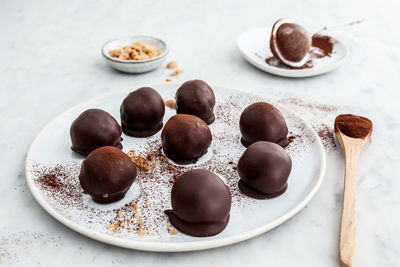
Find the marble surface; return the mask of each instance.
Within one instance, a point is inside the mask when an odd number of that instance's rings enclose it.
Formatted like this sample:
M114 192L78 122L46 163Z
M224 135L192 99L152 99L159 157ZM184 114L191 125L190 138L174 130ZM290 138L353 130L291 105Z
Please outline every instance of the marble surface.
M275 229L250 240L226 247L198 252L178 253L149 253L119 248L89 239L72 231L50 217L34 200L25 183L24 162L29 145L43 126L62 111L86 99L117 89L164 81L171 71L164 68L140 75L129 75L116 72L105 63L100 53L101 46L108 40L115 37L142 34L155 35L165 40L171 48L169 59L178 60L185 72L172 80L181 81L197 78L269 96L278 100L290 97L309 103L329 104L341 107L334 112L354 113L370 117L375 127L371 142L360 158L357 200L358 247L354 266L400 266L400 165L399 116L400 82L400 37L397 24L400 1L390 0L378 4L371 1L354 0L318 1L227 1L75 1L24 1L2 0L0 4L0 115L2 125L0 129L0 192L1 198L0 219L0 265L5 266L223 266L338 266L338 238L344 163L339 148L327 152L327 173L321 188L306 208L289 221ZM288 17L302 22L313 30L325 25L362 17L367 18L363 24L334 31L350 48L350 59L339 69L326 75L303 79L291 79L272 76L253 67L241 58L234 43L238 35L249 28L270 25L279 17ZM317 116L304 105L291 105L301 114L317 124L324 120L332 125L334 115Z

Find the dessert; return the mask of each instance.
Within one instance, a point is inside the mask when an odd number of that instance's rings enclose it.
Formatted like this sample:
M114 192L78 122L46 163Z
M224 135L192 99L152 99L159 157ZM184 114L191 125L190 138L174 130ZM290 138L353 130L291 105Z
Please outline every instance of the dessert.
M211 132L207 124L202 120L196 116L184 114L177 114L170 118L167 123L166 123L161 135L162 143L162 147L166 156L179 163L186 164L196 162L198 158L199 158L205 154L212 141L212 137Z
M79 178L80 184L85 193L89 194L95 202L102 203L108 203L117 201L123 198L136 178L137 173L137 169L128 156L120 150L110 146L105 146L92 151L82 163Z
M206 170L199 169L189 171L182 174L174 184L172 188L171 197L171 202L172 210L166 210L165 213L167 214L172 225L182 232L192 236L203 237L215 235L221 232L226 226L229 220L231 205L231 197L230 192L225 184L218 176L211 172Z
M83 155L87 155L94 150L103 146L113 146L122 150L121 137L122 132L120 126L116 120L108 113L100 109L88 109L78 116L73 122L70 128L70 136L72 143L71 149L74 151Z
M286 19L279 19L273 26L271 34L270 43L270 49L274 56L280 60L285 64L292 67L301 67L306 64L309 58L309 54L311 47L312 40L311 35L305 28L297 24L290 20Z
M148 137L158 132L163 127L163 119L165 111L165 108L163 100L159 94L153 89L149 87L142 87L130 93L123 101L120 108L122 129L125 134L135 137Z
M265 102L257 102L247 107L242 113L240 119L240 130L242 135L241 142L246 147L257 141L268 141L276 143L283 147L287 146L289 142L287 137L288 133L288 129L284 118L280 111L272 105Z
M290 157L281 146L271 142L259 141L249 146L238 161L238 173L240 177L238 185L240 190L246 195L253 198L258 199L272 198L280 195L286 191L288 178L291 171L292 163Z
M144 60L152 58L159 56L162 52L156 48L138 41L134 42L130 45L123 47L123 49L117 49L111 50L110 49L109 54L111 57L123 60Z
M191 80L182 84L179 88L176 93L176 100L177 114L189 114L197 116L203 120L208 124L211 124L215 119L214 111L213 111L215 104L215 97L212 88L208 84L203 81L199 80Z

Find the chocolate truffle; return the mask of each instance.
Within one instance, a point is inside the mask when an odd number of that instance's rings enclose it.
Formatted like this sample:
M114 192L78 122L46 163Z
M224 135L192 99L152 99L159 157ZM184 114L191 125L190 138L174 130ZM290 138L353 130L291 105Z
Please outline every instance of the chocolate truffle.
M283 63L292 67L300 67L306 64L309 58L309 53L311 48L312 40L311 36L307 30L303 27L287 19L279 19L273 26L271 34L270 43L270 47L271 51L276 58L280 59Z
M191 80L186 82L180 86L176 93L176 102L177 114L189 114L194 115L204 120L207 124L211 124L215 120L215 116L213 111L215 104L215 97L212 88L208 84L201 80Z
M159 94L153 89L149 87L142 87L130 93L123 101L120 108L122 129L125 134L135 137L147 137L155 134L163 127L163 119L165 111L163 100Z
M189 171L181 175L172 187L171 198L171 202L172 210L166 210L165 213L167 214L172 225L182 232L189 235L199 237L213 236L221 232L226 226L230 218L231 200L230 192L222 180L216 175L210 171L198 169Z
M240 130L242 135L241 142L246 147L257 141L268 141L276 143L283 147L287 146L289 142L287 137L288 133L288 129L284 118L280 111L270 104L263 102L257 102L247 107L242 113L240 119Z
M205 154L212 141L212 137L211 132L207 124L202 120L196 116L184 114L177 114L169 119L164 128L161 135L162 141L162 145L165 155L178 163L187 164L196 162L198 158Z
M240 177L238 185L240 190L246 195L253 198L258 199L272 198L278 196L286 191L288 178L291 171L292 163L290 157L281 146L271 142L259 141L249 146L245 151L239 160L238 165L238 173Z
M87 155L94 150L103 146L113 146L122 150L121 137L122 132L120 126L116 120L108 113L99 109L89 109L80 114L73 122L70 128L70 135L72 143L71 149L76 152L85 155Z
M136 178L137 172L136 167L127 154L111 146L106 146L97 149L90 153L87 158L83 161L80 172L79 178L80 184L85 193L89 194L95 202L102 203L108 203L117 201L123 198Z

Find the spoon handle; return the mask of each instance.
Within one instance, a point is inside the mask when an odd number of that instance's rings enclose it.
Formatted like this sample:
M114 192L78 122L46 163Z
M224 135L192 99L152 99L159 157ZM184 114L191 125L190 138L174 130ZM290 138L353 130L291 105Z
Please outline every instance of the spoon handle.
M329 30L340 27L351 25L362 23L365 20L363 19L356 19L358 20L354 20L346 22L336 24L332 25L325 26L321 29L314 34L319 34L324 31Z
M357 165L359 153L356 149L349 148L346 152L344 190L342 208L342 212L340 228L339 250L340 258L343 267L351 267L355 256L356 248L356 196L357 174Z

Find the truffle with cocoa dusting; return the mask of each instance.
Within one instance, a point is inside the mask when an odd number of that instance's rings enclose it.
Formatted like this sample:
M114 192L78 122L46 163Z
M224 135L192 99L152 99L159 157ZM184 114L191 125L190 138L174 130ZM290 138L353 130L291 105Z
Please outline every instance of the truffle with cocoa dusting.
M211 124L215 119L214 111L215 101L215 97L212 88L208 84L201 80L191 80L186 82L180 86L176 93L176 104L177 114L189 114L197 116L203 120L208 124Z
M257 199L273 198L280 195L286 191L288 178L291 171L292 162L289 156L281 146L271 142L259 141L248 147L239 160L238 165L238 173L240 177L238 185L241 191L248 196Z
M128 155L113 147L109 146L105 146L97 149L90 153L87 158L83 161L80 172L79 178L80 184L85 193L89 194L95 202L102 203L108 203L117 201L123 198L136 178L137 172L137 168L132 162Z
M122 150L121 137L122 132L120 126L116 120L108 113L100 109L88 109L78 116L73 122L70 128L70 135L72 143L71 149L76 152L85 155L87 155L94 150L103 146L113 146Z
M312 42L311 36L307 30L303 27L297 24L290 20L286 19L279 19L273 26L271 34L270 43L270 47L271 51L275 57L282 61L283 63L292 67L300 67L306 64L308 60Z
M248 146L257 141L268 141L276 143L285 148L289 143L287 136L288 134L288 129L284 118L280 111L270 104L263 102L257 102L249 106L242 112L239 123L242 136L241 141L244 146Z
M147 137L155 134L163 127L163 119L165 111L165 108L163 100L159 94L153 89L149 87L142 87L130 93L123 101L120 108L122 129L125 134L135 137Z
M212 140L211 132L207 124L202 120L196 116L184 114L177 114L170 118L166 124L161 134L162 142L162 147L166 156L178 163L185 164L193 163L207 152Z
M188 171L180 176L173 186L171 194L171 202L172 210L166 210L165 213L167 214L172 225L182 232L189 235L199 237L213 236L221 232L226 226L230 218L231 200L230 191L224 183L218 176L211 172L206 170L199 169Z

